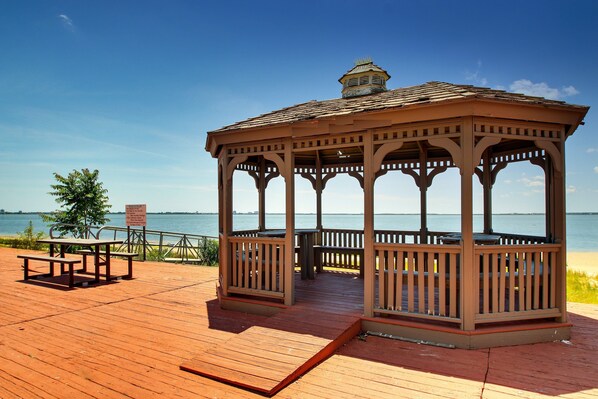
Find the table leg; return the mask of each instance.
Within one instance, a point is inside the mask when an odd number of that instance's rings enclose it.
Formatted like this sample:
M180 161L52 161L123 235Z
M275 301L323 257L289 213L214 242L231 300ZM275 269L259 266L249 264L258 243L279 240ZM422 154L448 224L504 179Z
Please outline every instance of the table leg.
M94 249L94 256L95 276L95 283L99 283L100 281L100 246L95 244Z
M305 234L300 234L299 237L299 262L301 273L301 279L304 280L308 279L308 274L306 260L306 249L304 240L305 236Z
M66 247L65 245L60 245L60 257L63 258L65 257ZM60 266L61 271L61 275L66 273L65 270L64 263L61 263Z
M301 279L314 279L315 277L314 270L313 241L313 234L309 233L301 234L299 242L300 246L299 253L299 259L301 270Z
M307 274L309 279L315 279L314 266L314 233L309 233L305 235L305 243L304 241L305 246L306 258L305 257L306 265L308 270Z
M106 256L105 260L106 272L106 281L110 281L111 279L110 261L111 257L110 252L110 244L106 245Z
M54 248L54 244L50 244L49 249L49 253L50 257L54 257L54 252L55 252ZM53 276L54 274L54 262L50 262L50 276Z

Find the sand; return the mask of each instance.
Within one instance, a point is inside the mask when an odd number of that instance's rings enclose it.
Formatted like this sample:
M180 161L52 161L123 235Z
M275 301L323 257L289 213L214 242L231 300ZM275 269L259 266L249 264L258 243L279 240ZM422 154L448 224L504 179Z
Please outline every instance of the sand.
M582 271L589 274L598 275L598 252L567 252L567 264L569 269L575 270Z

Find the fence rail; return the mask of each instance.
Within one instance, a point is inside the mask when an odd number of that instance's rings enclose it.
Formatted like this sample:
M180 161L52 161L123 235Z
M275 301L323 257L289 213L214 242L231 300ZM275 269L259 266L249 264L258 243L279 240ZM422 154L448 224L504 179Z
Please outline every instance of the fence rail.
M199 263L209 265L218 264L218 242L216 237L184 233L153 230L145 230L138 228L132 228L113 226L82 226L57 224L50 227L50 238L60 237L65 228L69 228L82 238L103 238L120 239L124 242L111 248L115 251L123 251L136 252L140 254L146 253L146 259L170 262L191 263Z
M284 298L285 244L285 238L248 237L229 237L230 253L231 275L229 279L228 291L233 293L278 298Z
M374 248L376 260L375 272L377 276L376 301L374 312L379 313L433 319L452 322L460 322L460 302L459 295L461 282L459 277L461 272L460 247L456 246L440 245L375 243Z
M534 318L555 317L560 315L560 311L557 305L557 277L563 265L560 259L561 248L560 244L541 244L537 245L512 245L476 246L475 255L474 273L479 276L476 285L476 291L481 293L476 299L476 322L482 323Z

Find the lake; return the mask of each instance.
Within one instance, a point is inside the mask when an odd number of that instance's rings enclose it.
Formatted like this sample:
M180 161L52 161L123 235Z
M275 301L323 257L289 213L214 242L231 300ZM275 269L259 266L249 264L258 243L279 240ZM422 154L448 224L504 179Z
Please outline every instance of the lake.
M218 218L216 214L147 214L147 229L213 236L217 236ZM598 251L598 214L567 214L567 242L569 251ZM545 215L537 214L527 215L519 214L493 215L493 228L498 232L545 236ZM0 235L13 235L24 230L32 220L35 230L48 232L49 228L37 214L0 214ZM375 216L375 228L385 230L419 230L420 215L379 214ZM355 214L324 214L323 223L326 228L363 229L363 215ZM458 231L460 227L460 215L428 215L428 222L430 231ZM257 228L258 216L254 214L236 214L233 219L234 229L240 230ZM312 214L301 214L296 216L296 228L315 228L316 216ZM285 228L285 216L281 214L268 214L266 218L267 228ZM125 214L110 214L108 225L125 227ZM480 232L483 228L483 215L474 215L474 229Z

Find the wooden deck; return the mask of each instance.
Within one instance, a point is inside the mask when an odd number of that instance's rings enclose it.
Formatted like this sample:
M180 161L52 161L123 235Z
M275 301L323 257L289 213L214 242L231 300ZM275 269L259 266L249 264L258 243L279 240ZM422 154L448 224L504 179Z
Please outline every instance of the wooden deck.
M27 251L0 248L0 398L189 398L193 397L260 398L260 394L180 370L179 366L199 354L237 337L255 326L267 325L271 318L221 310L216 299L217 269L147 262L135 264L135 278L70 290L66 284L48 284L42 281L23 282L21 265L16 255ZM569 304L570 318L574 324L571 341L467 351L419 345L373 337L362 340L355 338L274 396L278 398L395 398L399 397L490 398L539 397L598 398L598 306ZM340 275L321 276L297 289L298 308L318 304L328 313L360 311L350 287L363 281ZM318 284L328 284L337 280L338 289L331 295L318 294ZM113 260L115 273L126 270L126 261Z

